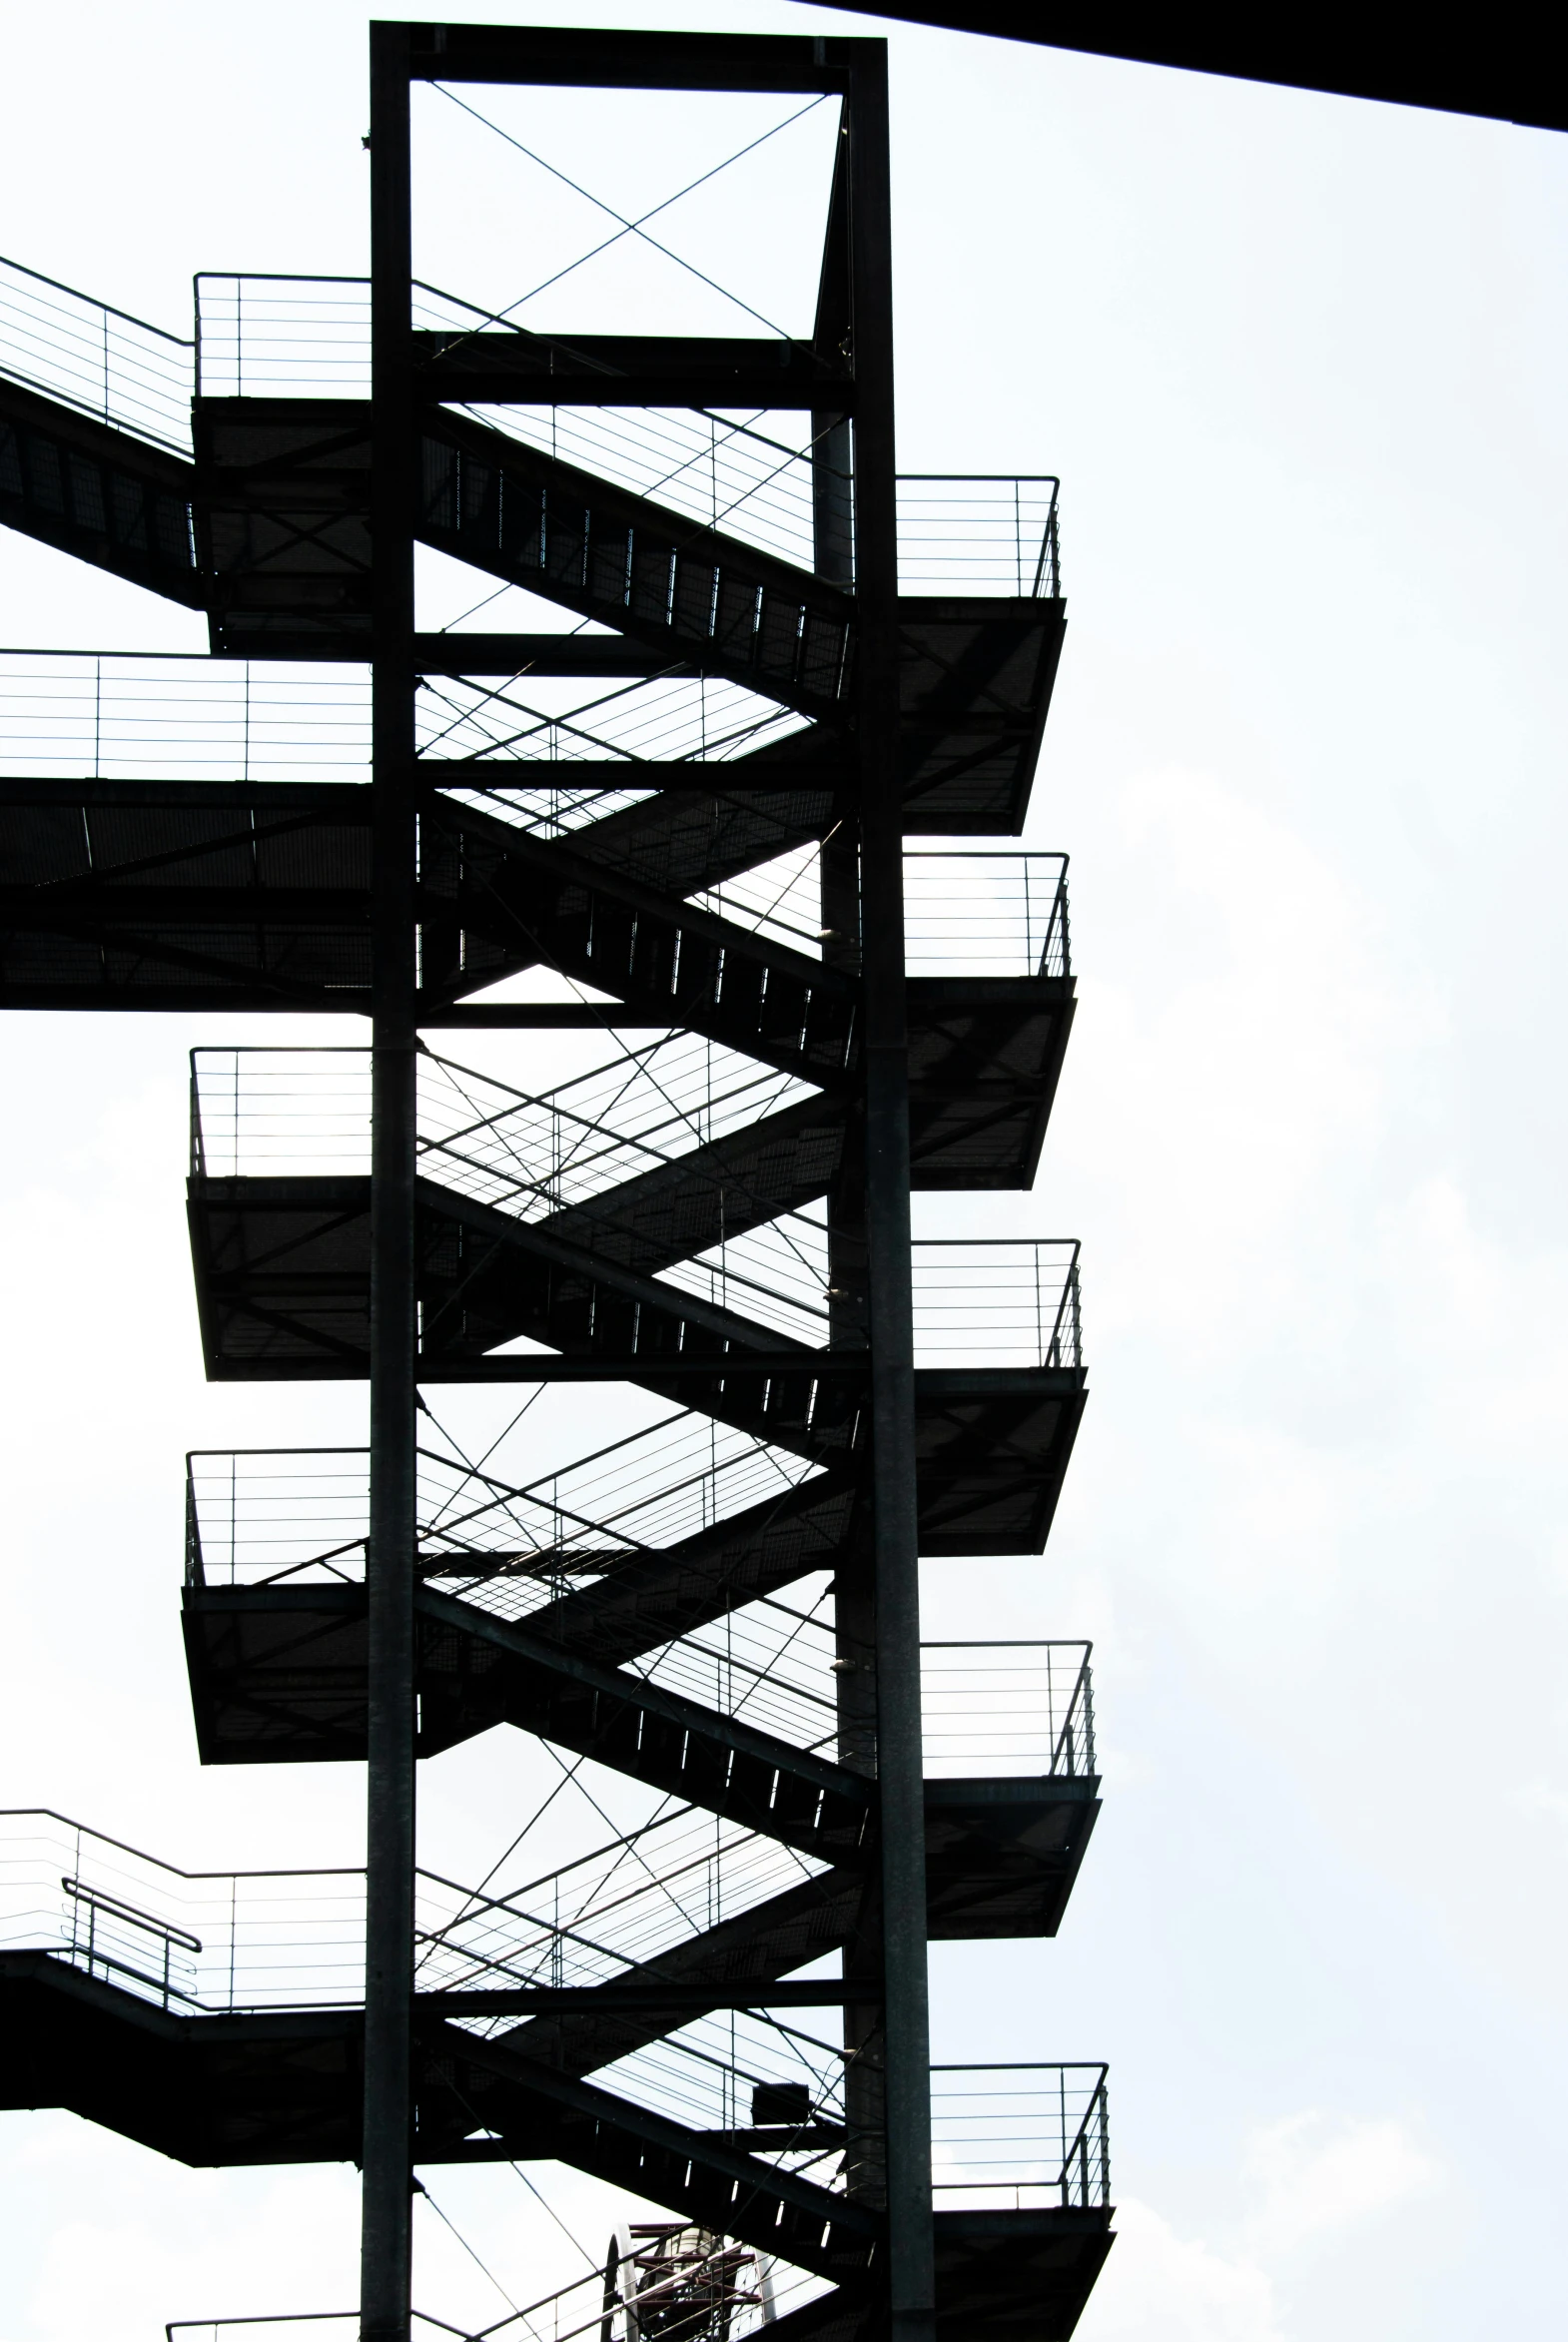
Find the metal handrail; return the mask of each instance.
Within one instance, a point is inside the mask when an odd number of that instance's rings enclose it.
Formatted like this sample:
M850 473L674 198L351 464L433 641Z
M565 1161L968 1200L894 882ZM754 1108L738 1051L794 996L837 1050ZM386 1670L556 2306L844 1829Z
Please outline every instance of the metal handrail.
M184 379L184 365L164 358L163 352L194 354L195 343L4 256L0 256L0 269L76 306L75 318L54 303L38 302L36 314L16 303L0 307L0 373L74 409L159 446L189 454L189 405L194 375L180 381L180 394L148 369L148 353L137 353L130 378L126 373L127 337L144 337L156 347L154 366L177 367ZM155 389L135 399L115 396L116 361L122 385L137 372ZM11 320L20 327L21 339L13 345L5 327ZM13 347L21 364L3 354ZM115 336L110 323L124 332Z
M1015 574L1018 599L1057 598L1061 593L1059 507L1060 475L1022 474L899 473L896 485L941 484L957 487L991 487L1012 488ZM1028 488L1050 489L1038 553L1034 558L1026 586L1024 552L1026 525L1022 491Z
M1057 2192L1062 2210L1110 2208L1108 2065L1104 2060L1028 2061L1011 2060L935 2064L930 2069L934 2081L938 2075L1004 2074L1010 2076L1055 2075L1057 2149L1061 2158L1054 2177L1008 2179L1003 2177L937 2183L938 2194L1014 2190L1018 2195L1039 2189ZM1084 2106L1070 2134L1069 2076L1093 2075ZM1015 2132L1009 2142L1017 2146L1028 2143ZM1026 2162L1050 2159L1026 2156L1018 2159Z

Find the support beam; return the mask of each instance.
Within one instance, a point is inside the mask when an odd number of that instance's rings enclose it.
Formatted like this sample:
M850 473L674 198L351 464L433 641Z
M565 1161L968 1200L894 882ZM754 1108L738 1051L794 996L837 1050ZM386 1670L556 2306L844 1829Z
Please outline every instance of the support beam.
M416 810L413 722L413 405L408 353L411 273L408 27L377 23L372 29L372 266L374 408L372 519L375 546L373 668L373 951L370 1474L366 1987L361 2306L361 2342L408 2342L411 2281L411 2032L414 1831L415 1282L414 1233L416 1108L415 949Z
M848 114L855 373L855 473L864 1013L865 1017L866 1214L872 1372L878 1771L881 1788L883 1940L890 2334L893 2342L934 2342L936 2329L930 2126L930 2067L910 1217L910 1164L901 802L898 771L899 643L889 148L885 52L868 44L855 63Z

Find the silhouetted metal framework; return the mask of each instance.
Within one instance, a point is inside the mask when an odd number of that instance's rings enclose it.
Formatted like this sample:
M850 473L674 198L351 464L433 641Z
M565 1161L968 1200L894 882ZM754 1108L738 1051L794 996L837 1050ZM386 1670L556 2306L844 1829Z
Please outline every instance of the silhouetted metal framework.
M858 12L1173 68L1508 121L1527 127L1568 130L1568 73L1549 16L1518 8L1462 17L1429 12L1418 20L1392 8L1242 15L1233 9L1161 9L1121 6L1088 8L1030 0L982 0L974 6L876 7ZM851 7L856 0L823 0L825 5Z
M190 1227L206 1364L214 1378L369 1380L369 1449L191 1458L184 1626L203 1761L366 1763L367 1870L198 1880L48 1816L9 1817L4 2103L62 2103L193 2162L361 2159L364 2336L407 2337L414 2163L557 2156L669 2210L619 2256L671 2332L799 2337L1067 2336L1111 2244L1104 2068L931 2069L927 1941L1055 1934L1099 1808L1087 1647L921 1644L917 1557L1041 1550L1086 1398L1075 1243L913 1244L910 1192L1031 1184L1074 1010L1064 859L905 846L1021 829L1063 634L1055 481L902 479L895 472L886 64L881 42L392 25L372 29L372 280L307 288L335 349L368 326L369 376L311 396L270 384L242 322L290 299L281 281L204 278L189 345L3 263L11 336L0 388L0 519L209 616L211 662L0 658L0 705L33 710L36 768L0 737L0 1006L358 1011L367 1051L199 1050L193 1059ZM420 82L820 94L841 112L814 327L801 341L533 336L412 281L409 92ZM623 1772L665 1799L653 1822L516 1897L468 1896L414 1865L416 1763L502 1721ZM669 1402L658 1424L520 1487L419 1442L419 1385L629 1381ZM416 632L414 544L430 544L607 630L590 636ZM536 1095L454 1063L440 1035L573 1028L614 1043L613 1063ZM724 514L625 484L640 408L750 469ZM629 713L540 714L517 695L523 675L625 681ZM518 1006L471 998L534 967L570 979L580 1001ZM723 423L737 409L800 422L794 449ZM602 2306L607 2336L664 2330L624 2293ZM740 509L782 479L798 503L769 533ZM843 2034L826 2044L788 2014L827 2008ZM157 773L158 723L184 778Z

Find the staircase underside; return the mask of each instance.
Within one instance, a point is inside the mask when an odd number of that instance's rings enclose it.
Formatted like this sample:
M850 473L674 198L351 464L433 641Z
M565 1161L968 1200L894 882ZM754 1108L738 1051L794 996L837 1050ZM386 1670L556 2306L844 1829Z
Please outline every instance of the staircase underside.
M788 1749L660 1692L634 1675L583 1664L570 1676L534 1631L526 1634L448 1597L426 1591L418 1604L419 1753L425 1757L502 1723L524 1730L860 1876L870 1876L875 1864L875 1799L858 1779L820 1761L792 1763ZM320 1586L186 1589L183 1618L199 1744L206 1763L363 1761L365 1755L367 1628L362 1588ZM1099 1810L1096 1779L1055 1777L933 1781L927 1784L930 1933L943 1940L1055 1935Z
M194 2167L348 2160L359 2153L363 2023L360 2010L173 2014L42 1952L0 1952L0 2106L59 2106ZM535 2054L550 2044L525 2023L483 2040L443 2015L437 1994L419 2000L415 2025L418 2113L414 2163L556 2158L837 2283L835 2293L778 2323L780 2335L867 2338L874 2332L862 2286L881 2234L881 2215L709 2134L687 2130ZM970 2334L1066 2342L1111 2245L1110 2210L938 2211L939 2330L955 2342Z
M685 1295L680 1287L553 1236L547 1223L527 1224L422 1180L417 1277L423 1320L420 1380L620 1379L707 1413L821 1464L861 1454L866 1435L863 1371L855 1354L793 1346L748 1319ZM369 1181L354 1178L192 1180L189 1214L207 1373L212 1380L365 1379L369 1369ZM1084 1405L1086 1384L1080 1367L924 1368L916 1369L917 1445L923 1550L929 1554L1034 1552L1043 1548ZM522 1338L541 1347L503 1356L498 1346Z

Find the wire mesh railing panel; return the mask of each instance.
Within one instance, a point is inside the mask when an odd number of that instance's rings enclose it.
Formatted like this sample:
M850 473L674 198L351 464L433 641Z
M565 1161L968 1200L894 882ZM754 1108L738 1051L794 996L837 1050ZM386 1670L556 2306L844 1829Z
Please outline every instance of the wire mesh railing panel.
M904 865L907 971L913 976L965 973L1007 977L1067 976L1071 971L1066 855L1028 852L949 852L906 850Z
M425 1052L419 1059L419 1161L423 1176L528 1220L584 1204L626 1180L684 1158L816 1092L794 1078L690 1033L678 1033L634 1047L622 1046L611 1060L538 1096L521 1091L495 1077ZM259 1048L197 1050L192 1057L193 1166L208 1176L357 1173L369 1170L370 1053L346 1049L271 1050Z
M1083 1363L1078 1243L1069 1239L1002 1238L916 1241L911 1250L916 1364L954 1367L1080 1368Z
M193 1174L211 1178L288 1175L368 1175L371 1168L371 1061L368 1049L279 1050L242 1048L194 1050L191 1054L191 1158Z
M369 278L204 271L195 279L199 394L208 397L264 396L370 398L372 386L371 289ZM484 312L415 280L410 311L414 330L458 333L481 329L489 322Z
M350 2006L363 2003L365 1885L363 1869L188 1874L49 1812L0 1813L0 1951L38 1951L158 2005L177 2011ZM421 1869L415 1882L415 1967L421 1992L604 1983L822 1874L823 1864L691 1808L678 1808L515 1890L475 1892ZM511 2025L515 2014L475 2023Z
M813 2032L809 2012L789 2019L761 2008L717 2012L698 2018L604 2067L595 2079L634 2102L700 2133L733 2134L733 2144L828 2186L836 2185L845 2144L844 2049ZM761 1984L758 1999L766 2002L766 1984Z
M734 1428L684 1412L533 1481L497 1504L496 1521L519 1521L536 1546L531 1554L521 1537L515 1563L465 1568L459 1545L470 1537L464 1484L458 1486L450 1510L430 1517L420 1536L428 1573L448 1578L462 1598L499 1616L522 1619L548 1601L612 1573L617 1564L639 1554L668 1549L819 1476L819 1468ZM442 1547L452 1559L436 1563Z
M495 1615L519 1620L565 1593L586 1587L637 1555L666 1548L819 1476L819 1468L734 1428L683 1412L519 1487L458 1458L421 1448L417 1460L417 1565L421 1575ZM187 1461L187 1582L207 1586L363 1580L369 1513L367 1449L194 1451Z
M1029 852L951 852L912 848L904 857L906 967L912 976L1064 976L1072 973L1066 855ZM690 898L698 907L813 956L827 939L822 927L819 849L813 841Z
M795 951L819 958L827 936L822 926L819 846L813 840L689 897L695 906L750 932L782 942Z
M1048 475L902 475L896 484L900 589L907 595L1054 597L1061 592L1059 568L1058 479Z
M722 411L706 409L472 405L467 411L525 445L649 500L699 528L714 528L809 573L814 568L814 466L809 416L790 411ZM831 484L841 507L852 497L852 482L835 474Z
M472 1892L423 1871L417 1881L415 1974L420 1991L580 1986L612 1981L634 1966L646 1967L690 1941L820 1876L824 1867L792 1849L689 1807L679 1807L542 1876L512 1888ZM517 2021L508 2017L470 2020L484 2029Z
M1095 1777L1096 1765L1089 1643L1074 1641L1019 1641L1015 1642L926 1642L921 1647L925 1771L928 1777Z
M169 2009L352 2005L363 1999L364 1874L357 1870L188 1874L45 1811L0 1814L0 1947L37 1950Z
M11 261L0 258L0 372L82 412L159 445L189 454L194 372L193 344Z
M834 1665L837 1650L830 1580L818 1576L791 1586L788 1597L765 1598L736 1609L629 1663L644 1678L728 1717L736 1717L792 1747L834 1759L837 1747L837 1706Z
M939 2209L1104 2209L1110 2203L1110 2167L1105 2064L1087 2062L1059 2064L934 2066L932 2070L933 2192Z
M588 1203L624 1181L687 1157L815 1093L804 1083L691 1033L679 1033L635 1047L622 1047L612 1060L536 1098L448 1060L425 1056L420 1061L419 1150L424 1174L494 1206L528 1218Z
M784 1339L817 1347L827 1343L829 1324L828 1229L821 1211L789 1212L659 1272L657 1280L720 1309L731 1310Z
M365 669L311 662L251 662L156 654L85 654L0 650L0 776L190 781L339 781L367 775L370 763L370 688Z
M371 754L370 683L364 666L310 662L228 660L169 654L102 654L0 650L0 775L159 780L341 781L368 774ZM415 697L416 749L443 785L476 758L501 767L615 761L726 761L805 729L800 718L728 682L677 677L619 685L583 701L580 685L538 678L526 686L430 676ZM540 836L564 835L638 802L642 792L548 783L536 788L496 787L490 774L455 795Z
M369 397L371 393L371 293L368 279L203 272L196 279L197 359L198 394L204 397Z
M300 1579L314 1582L363 1583L369 1527L369 1450L362 1448L191 1452L187 1457L187 1585L207 1587L271 1584Z

